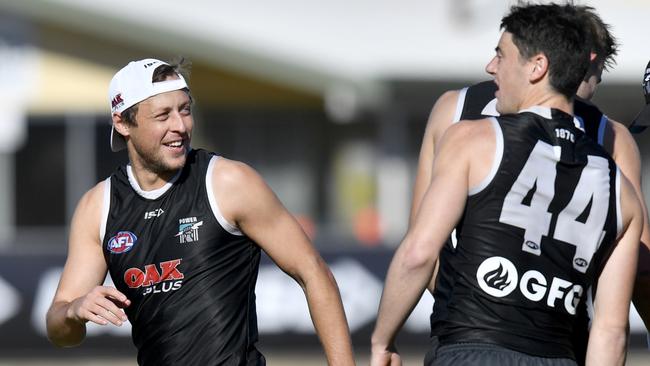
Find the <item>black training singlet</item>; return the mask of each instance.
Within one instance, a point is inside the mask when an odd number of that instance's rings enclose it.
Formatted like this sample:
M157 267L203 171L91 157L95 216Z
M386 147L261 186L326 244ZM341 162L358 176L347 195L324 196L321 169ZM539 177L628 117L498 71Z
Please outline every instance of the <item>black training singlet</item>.
M438 336L441 344L474 342L495 344L532 355L546 357L575 358L571 338L576 319L576 308L602 269L620 229L618 169L607 153L578 127L571 116L557 110L535 107L534 111L494 118L497 143L495 162L490 175L481 185L470 190L463 216L457 228L458 245L448 242L440 259L439 276L447 280L445 292L447 297L444 313L432 315L432 333Z
M495 94L497 87L494 81L490 80L475 84L460 90L455 113L453 123L463 120L473 120L500 115L496 110L496 101ZM586 135L590 137L600 145L604 145L604 136L608 118L595 105L576 96L574 100L574 113ZM579 364L584 364L586 352L590 321L587 312L587 304L583 302L580 307L574 335L574 345L576 352L576 358ZM446 317L446 305L449 295L451 279L445 277L445 272L438 274L436 282L436 300L431 318L432 325L437 319ZM441 250L440 257L449 256L451 246L446 246Z
M257 328L254 292L260 260L260 249L256 244L223 218L212 193L211 173L214 163L218 164L218 157L202 150L192 150L188 153L186 165L173 180L164 187L155 191L145 192L140 189L128 166L119 168L105 183L103 252L115 287L131 300L131 305L125 310L132 327L133 341L138 350L138 364L143 365L264 365L264 359L254 346L257 339Z

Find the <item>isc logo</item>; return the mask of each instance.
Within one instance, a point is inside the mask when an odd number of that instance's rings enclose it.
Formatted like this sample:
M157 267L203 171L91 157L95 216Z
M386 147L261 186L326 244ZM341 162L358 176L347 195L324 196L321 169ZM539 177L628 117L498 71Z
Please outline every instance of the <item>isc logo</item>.
M137 236L131 232L127 231L120 231L108 241L107 248L111 253L117 254L121 254L130 251L135 244L137 240Z
M156 293L174 291L180 288L184 277L183 273L178 269L181 259L167 261L159 263L160 272L155 264L144 265L144 271L139 268L131 267L124 274L124 281L129 288L136 289L142 287L146 288L143 294Z
M146 220L161 216L164 212L165 211L160 208L157 209L152 211L146 212L145 211L144 218Z

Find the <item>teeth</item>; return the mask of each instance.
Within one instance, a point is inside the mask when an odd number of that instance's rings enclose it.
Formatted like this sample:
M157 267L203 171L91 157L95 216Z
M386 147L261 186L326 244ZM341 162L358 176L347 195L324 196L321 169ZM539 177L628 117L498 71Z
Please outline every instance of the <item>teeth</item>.
M166 144L167 146L174 147L180 147L182 145L182 141L177 141L173 142Z

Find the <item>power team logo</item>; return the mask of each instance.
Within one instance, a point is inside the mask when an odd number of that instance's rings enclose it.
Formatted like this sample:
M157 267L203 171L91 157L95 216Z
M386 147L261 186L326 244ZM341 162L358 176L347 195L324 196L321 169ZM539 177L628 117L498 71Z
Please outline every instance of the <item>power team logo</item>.
M122 254L127 252L131 250L137 241L137 236L129 231L120 231L108 241L107 248L111 253L116 254Z
M144 288L142 295L164 293L178 290L182 285L182 279L184 279L184 275L178 267L181 263L181 259L168 260L159 264L160 271L155 264L149 264L144 266L144 270L133 267L128 269L124 274L124 281L128 287L133 289Z
M485 260L479 267L476 275L478 283L482 290L492 296L501 298L512 293L517 286L518 274L517 270L513 263L507 259L502 257L492 257Z
M178 232L174 237L179 237L179 241L182 245L182 243L188 243L195 242L199 240L199 228L203 225L203 221L198 221L196 217L189 217L187 218L179 219L179 225Z
M549 281L545 275L539 271L530 269L519 276L517 269L511 261L502 257L496 256L485 259L477 269L476 278L481 289L490 296L501 298L510 295L515 289L519 288L519 292L527 299L534 302L541 302L546 298L545 305L555 309L560 301L567 313L574 315L578 304L583 294L583 287L558 277L554 277Z

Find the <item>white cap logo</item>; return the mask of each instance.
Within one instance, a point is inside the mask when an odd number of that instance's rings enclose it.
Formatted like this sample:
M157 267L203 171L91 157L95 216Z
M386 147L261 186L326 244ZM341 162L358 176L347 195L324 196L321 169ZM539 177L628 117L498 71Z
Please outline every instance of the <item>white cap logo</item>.
M516 268L512 262L505 258L496 256L486 259L479 267L477 271L476 276L479 286L489 295L500 298L508 295L513 292L517 286L518 280L518 273Z

